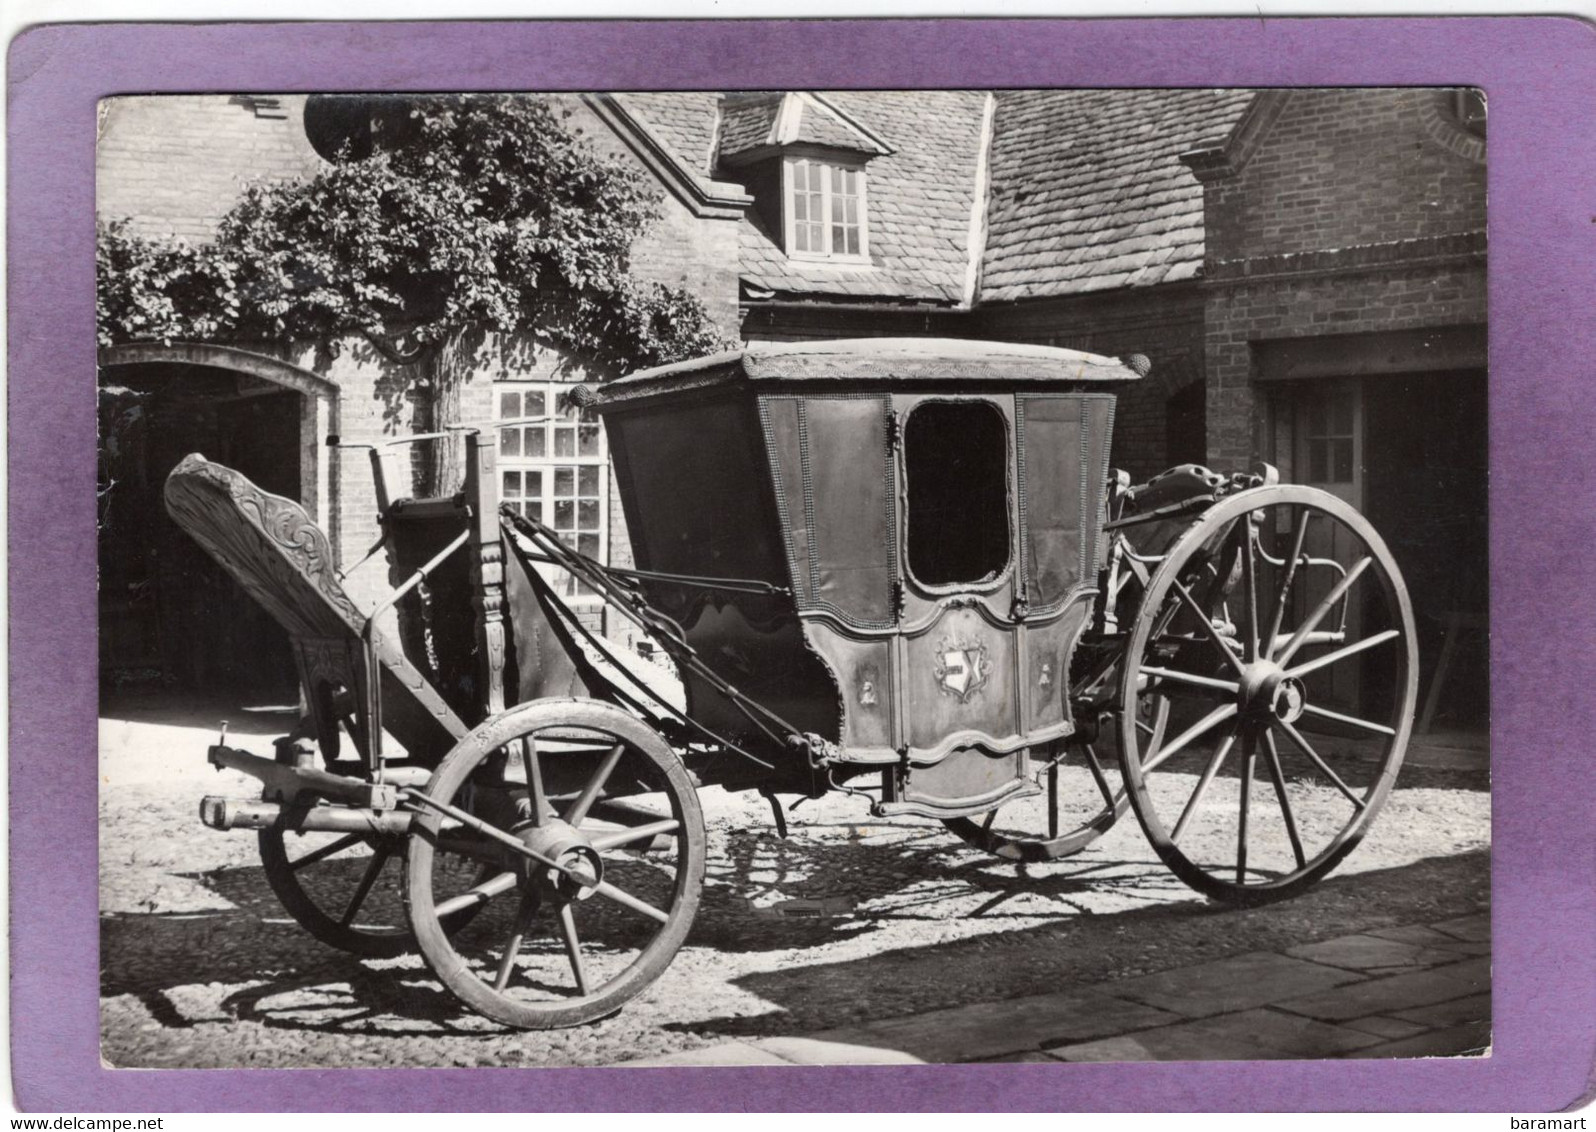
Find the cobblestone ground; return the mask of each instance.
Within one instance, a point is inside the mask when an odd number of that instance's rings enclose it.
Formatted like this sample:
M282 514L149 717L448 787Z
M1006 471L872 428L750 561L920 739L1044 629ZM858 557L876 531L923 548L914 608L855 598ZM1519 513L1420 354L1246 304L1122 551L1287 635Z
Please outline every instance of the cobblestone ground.
M614 1018L560 1032L508 1032L465 1011L432 980L418 958L361 962L310 939L281 909L266 884L252 834L205 830L195 815L202 794L250 795L250 779L206 767L203 750L215 733L195 719L131 712L101 723L102 1054L111 1065L126 1067L488 1065L598 1065L681 1053L727 1041L852 1030L898 1016L1081 989L1185 966L1480 913L1487 907L1489 802L1484 771L1420 765L1408 768L1371 835L1332 877L1296 901L1249 911L1217 908L1188 890L1159 863L1130 815L1081 856L1048 865L1003 864L967 847L931 821L871 819L860 800L837 795L800 806L787 841L774 836L766 803L756 796L703 791L711 854L704 903L686 945L661 980ZM232 727L239 745L266 751L285 719L262 716Z

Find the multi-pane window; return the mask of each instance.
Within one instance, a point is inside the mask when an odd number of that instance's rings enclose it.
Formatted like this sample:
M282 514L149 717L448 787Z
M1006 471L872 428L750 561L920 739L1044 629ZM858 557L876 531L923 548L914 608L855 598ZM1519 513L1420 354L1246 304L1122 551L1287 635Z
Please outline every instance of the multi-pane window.
M1306 407L1304 443L1306 448L1307 470L1306 481L1312 483L1351 483L1355 481L1356 421L1356 395L1353 390L1344 388L1313 398Z
M607 550L607 456L602 425L588 412L577 407L568 396L570 386L556 383L503 383L498 386L497 419L503 422L534 417L534 421L499 428L499 462L502 501L516 510L553 528L563 541L583 554L604 562ZM539 567L564 598L590 597L593 591L554 567Z
M790 228L789 249L794 254L812 257L863 258L866 253L867 240L864 216L865 200L863 170L806 158L789 161L789 206Z

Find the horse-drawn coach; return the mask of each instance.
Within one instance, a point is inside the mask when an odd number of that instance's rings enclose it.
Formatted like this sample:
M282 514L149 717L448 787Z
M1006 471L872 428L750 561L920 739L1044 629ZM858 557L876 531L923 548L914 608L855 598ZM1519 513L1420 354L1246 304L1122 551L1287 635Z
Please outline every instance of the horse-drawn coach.
M1108 468L1116 389L1145 375L1147 365L1061 349L967 341L884 339L759 346L636 374L574 395L607 429L636 567L621 569L577 552L533 508L500 500L495 425L460 428L465 487L447 499L390 498L372 454L393 592L378 609L360 609L344 590L327 539L300 507L195 454L174 469L165 487L169 512L284 626L292 641L307 716L268 758L216 743L209 759L262 780L258 800L204 799L208 826L257 830L267 878L289 912L321 941L365 957L418 951L435 977L472 1009L507 1025L536 1028L582 1023L612 1013L662 973L690 930L703 885L707 840L696 790L709 785L764 793L783 832L785 801L841 790L874 815L918 815L1000 859L1041 862L1081 851L1131 808L1159 856L1184 881L1213 899L1251 904L1292 895L1324 876L1361 840L1391 789L1409 736L1417 669L1412 609L1388 549L1363 517L1331 494L1279 483L1272 469L1223 476L1188 464L1135 487ZM560 595L570 580L633 624L670 662L644 665L592 628Z

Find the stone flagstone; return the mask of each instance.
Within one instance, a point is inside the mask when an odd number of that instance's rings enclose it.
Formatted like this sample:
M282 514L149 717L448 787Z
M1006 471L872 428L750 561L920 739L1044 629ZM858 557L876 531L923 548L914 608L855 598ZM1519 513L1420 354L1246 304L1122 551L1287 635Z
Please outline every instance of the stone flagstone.
M1102 990L1115 996L1129 998L1188 1017L1199 1017L1264 1006L1288 997L1310 996L1359 979L1358 975L1334 967L1326 966L1269 952L1254 952L1226 959L1103 985ZM1365 1009L1358 1014L1374 1013Z
M1374 1014L1388 1014L1477 994L1490 986L1490 960L1480 957L1425 971L1360 982L1301 997L1284 999L1275 1003L1282 1009L1329 1021L1359 1018Z
M1361 971L1369 971L1390 968L1434 966L1457 961L1456 952L1383 938L1370 934L1355 934L1286 949L1286 955L1317 963Z
M1187 1023L1046 1050L1049 1055L1062 1061L1077 1062L1150 1061L1272 1060L1291 1056L1237 1037L1219 1036Z
M1488 912L1431 924L1433 928L1463 941L1473 943L1488 943L1490 939L1490 918Z
M1378 1015L1361 1018L1344 1020L1338 1025L1373 1035L1386 1040L1394 1040L1410 1037L1423 1032L1425 1028L1422 1024Z
M1205 1018L1184 1024L1195 1031L1209 1033L1217 1039L1237 1039L1275 1051L1277 1056L1300 1058L1326 1057L1376 1044L1383 1039L1377 1036L1300 1016L1263 1008Z
M1490 1040L1490 1025L1484 1022L1474 1022L1439 1030L1430 1031L1405 1039L1368 1047L1346 1055L1355 1058L1408 1058L1462 1056L1466 1052L1474 1056L1480 1056L1488 1049Z
M1402 1011L1395 1016L1400 1019L1422 1025L1428 1028L1439 1028L1490 1019L1492 1015L1491 994L1485 993L1444 1002L1431 1006Z
M1421 946L1456 951L1464 949L1465 943L1455 937L1423 925L1404 925L1396 927L1384 928L1370 930L1367 934L1378 937Z
M946 1063L978 1060L1036 1049L1045 1044L1093 1038L1151 1027L1177 1020L1175 1015L1136 1002L1088 993L1063 993L968 1005L811 1035L819 1040L884 1047L903 1051L929 1062Z

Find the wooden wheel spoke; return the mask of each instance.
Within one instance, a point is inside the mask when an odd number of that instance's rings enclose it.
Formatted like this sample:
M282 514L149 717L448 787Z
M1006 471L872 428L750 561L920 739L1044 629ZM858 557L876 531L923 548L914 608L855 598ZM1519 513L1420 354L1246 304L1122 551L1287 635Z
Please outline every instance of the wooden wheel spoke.
M1141 767L1143 774L1151 771L1217 725L1237 715L1239 710L1235 704L1225 704L1215 709L1152 755Z
M578 827L587 815L626 750L624 744L615 744L606 755L589 780L578 797L567 810L564 819L571 826Z
M1234 743L1237 736L1237 727L1233 726L1219 745L1205 767L1170 836L1171 842L1177 842L1197 810L1206 792L1217 774Z
M1256 585L1255 541L1253 525L1250 516L1243 516L1238 526L1241 533L1244 599L1246 618L1247 636L1244 640L1244 657L1249 664L1259 660L1260 639Z
M579 993L585 997L590 991L581 953L581 947L576 928L573 905L565 902L559 909L559 920L562 938L568 959L570 963Z
M1106 803L1111 809L1117 807L1124 792L1117 794L1112 790L1093 747L1090 743L1082 743L1081 749L1090 772ZM1153 733L1151 728L1148 733Z
M1293 812L1289 803L1283 771L1281 766L1277 747L1272 730L1266 729L1263 735L1268 768L1282 813L1285 826L1298 869L1306 867L1306 860Z
M495 992L502 992L507 987L513 972L515 962L534 914L540 902L535 890L529 888L523 892L509 937L506 943L497 969L493 985Z
M1293 725L1283 720L1279 720L1278 724L1293 742L1359 811L1366 807L1366 802L1358 797L1314 749Z
M1155 678L1193 687L1225 692L1233 695L1239 692L1239 683L1159 667L1143 666L1140 671Z
M292 873L334 855L364 841L364 834L354 833L342 837L289 863L288 868Z
M1351 644L1289 670L1285 674L1298 679L1310 673L1334 664L1342 660L1400 637L1400 632L1395 629L1388 629L1362 640Z
M546 795L535 737L528 735L517 741L524 767L529 791L530 813L529 818L533 827L542 825L550 811L547 807Z
M1242 738L1242 771L1240 783L1236 871L1236 881L1238 885L1245 883L1246 868L1248 852L1248 832L1251 790L1255 756L1255 740L1250 731L1244 731Z
M595 835L590 838L591 848L600 852L626 845L643 839L676 832L680 829L680 822L674 819L667 819L648 824L631 827L618 831Z
M485 903L495 896L516 886L519 878L515 871L506 871L476 885L465 892L436 904L435 913L439 920L477 904Z
M1273 660L1284 669L1290 660L1329 613L1336 603L1342 599L1373 561L1372 557L1366 555L1358 560L1320 602L1281 651Z
M1274 642L1281 626L1295 574L1302 557L1302 550L1311 513L1305 508L1297 508L1293 529L1291 550L1277 596L1269 628L1262 639L1272 658Z
M338 923L346 927L353 923L355 917L393 851L386 848L378 848L375 852L341 917Z
M670 917L663 911L634 896L627 893L608 882L602 882L592 889L597 894L661 923L667 923Z
M1397 732L1388 726L1359 718L1335 712L1309 704L1302 709L1307 713L1373 733L1393 737Z
M1213 625L1210 617L1186 588L1178 579L1174 579L1171 583L1178 596L1196 619L1207 638L1228 664L1239 675L1243 674L1243 663L1235 654L1228 643Z

